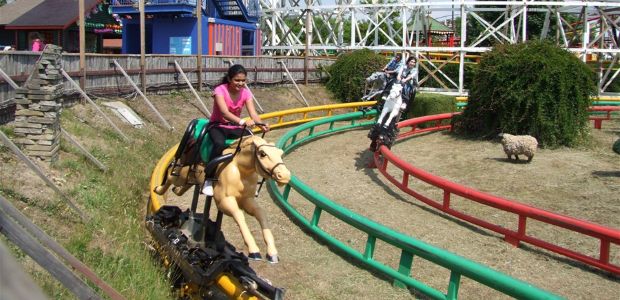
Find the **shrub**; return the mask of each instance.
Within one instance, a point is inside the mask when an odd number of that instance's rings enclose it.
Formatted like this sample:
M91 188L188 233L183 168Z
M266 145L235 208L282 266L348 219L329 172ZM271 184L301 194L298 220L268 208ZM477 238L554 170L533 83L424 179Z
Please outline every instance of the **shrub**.
M415 98L409 111L407 118L411 118L437 114L443 113L454 112L456 109L455 102L455 98L452 96L448 96L439 94L423 93L418 93ZM430 124L420 124L419 128L425 128L432 125ZM449 123L451 120L445 120L441 122Z
M591 103L590 97L596 91L592 70L571 53L547 42L534 41L515 45L498 45L491 51L483 55L479 67L476 71L472 86L470 90L468 104L462 115L455 120L457 132L472 136L493 137L502 132L514 134L528 134L537 138L541 146L551 147L560 146L574 146L587 131L588 109Z
M387 62L385 58L367 49L362 49L340 55L335 63L329 67L330 78L327 83L327 88L334 93L337 98L344 102L358 101L363 96L365 80L372 72L380 71Z
M615 141L612 147L612 149L615 153L620 154L620 139L619 139Z
M408 118L418 117L423 116L443 113L452 112L456 111L455 101L455 97L451 96L429 93L417 93L408 114Z

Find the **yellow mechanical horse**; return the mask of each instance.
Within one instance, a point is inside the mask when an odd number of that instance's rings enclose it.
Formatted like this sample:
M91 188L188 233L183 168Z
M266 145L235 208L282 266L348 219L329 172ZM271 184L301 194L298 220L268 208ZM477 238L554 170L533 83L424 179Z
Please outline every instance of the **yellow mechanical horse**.
M270 230L264 210L256 203L255 196L258 179L258 175L275 180L280 186L289 183L291 174L284 164L281 157L284 152L256 135L242 139L239 151L230 163L219 165L217 171L218 179L214 187L214 198L218 209L235 220L243 237L249 253L248 258L257 260L261 258L259 249L246 223L243 211L255 217L261 226L263 237L267 247L267 260L272 263L278 263L277 251L271 229ZM223 155L236 152L235 145L223 150Z
M246 223L243 211L255 217L261 226L264 240L267 246L267 260L273 264L279 261L273 235L268 223L264 210L256 203L255 196L258 179L258 175L275 180L280 186L289 183L291 174L282 161L283 151L272 143L268 143L260 137L253 135L244 137L232 143L228 148L223 151L223 156L232 156L232 160L220 163L216 170L217 178L214 187L214 197L216 205L220 211L234 219L238 226L248 250L248 258L256 260L261 260L260 250ZM178 195L182 195L190 187L197 184L201 186L204 181L205 161L199 161L194 165L188 165L180 155L181 161L175 161L168 170L168 174L164 184L155 188L156 193L162 195L167 191L170 185L174 185L173 191ZM175 172L175 166L180 168Z

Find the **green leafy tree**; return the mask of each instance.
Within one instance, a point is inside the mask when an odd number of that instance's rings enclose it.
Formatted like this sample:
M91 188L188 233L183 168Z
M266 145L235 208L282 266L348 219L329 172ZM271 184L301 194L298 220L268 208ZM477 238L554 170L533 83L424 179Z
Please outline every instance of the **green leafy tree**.
M340 55L335 63L329 67L330 78L327 83L327 88L331 91L343 102L359 101L363 94L365 80L370 74L379 70L385 65L386 61L384 57L373 52L367 49L363 49Z
M533 41L527 43L512 45L498 45L491 51L483 55L479 67L476 71L470 91L468 105L461 117L457 119L456 127L457 131L471 136L494 137L501 132L516 134L528 134L537 138L540 145L547 147L564 146L574 146L587 131L588 119L588 108L591 104L590 96L594 94L596 89L592 70L574 55L548 42Z

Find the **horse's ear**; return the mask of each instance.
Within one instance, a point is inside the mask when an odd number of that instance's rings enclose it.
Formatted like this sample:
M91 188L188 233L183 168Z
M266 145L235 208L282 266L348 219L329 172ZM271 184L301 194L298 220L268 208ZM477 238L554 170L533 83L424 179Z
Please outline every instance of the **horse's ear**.
M266 143L267 142L263 139L255 135L254 135L252 139L252 143L257 147Z

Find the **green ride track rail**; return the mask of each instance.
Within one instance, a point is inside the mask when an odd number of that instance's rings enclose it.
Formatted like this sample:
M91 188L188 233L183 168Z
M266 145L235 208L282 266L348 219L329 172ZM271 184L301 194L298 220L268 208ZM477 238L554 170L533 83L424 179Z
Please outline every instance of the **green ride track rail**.
M412 288L434 299L457 299L462 276L471 279L496 290L506 295L520 299L560 299L562 298L523 281L514 278L439 248L430 245L387 227L355 213L327 198L314 190L292 174L290 183L280 189L273 181L269 180L268 187L284 209L304 226L327 243L359 262L373 270L393 278L395 286ZM376 109L367 112L361 111L324 118L297 126L280 138L276 145L287 153L307 142L323 136L338 132L370 126L375 122L368 118L377 114ZM364 252L359 252L321 229L319 223L323 211L365 233L367 240ZM411 272L415 255L450 270L446 294L411 277ZM377 239L397 248L401 253L398 269L392 268L374 259L375 246ZM315 206L312 218L307 220L288 200L292 189ZM325 124L329 124L328 129L323 129Z

